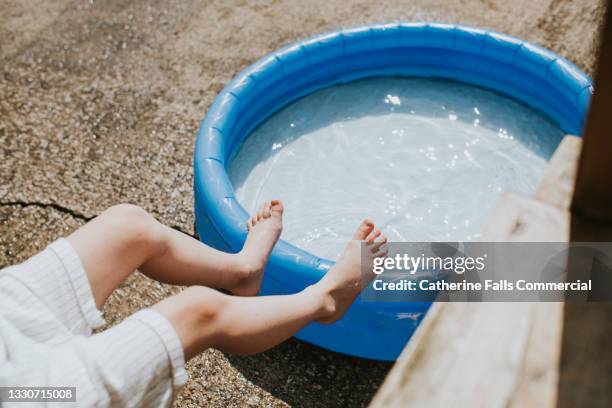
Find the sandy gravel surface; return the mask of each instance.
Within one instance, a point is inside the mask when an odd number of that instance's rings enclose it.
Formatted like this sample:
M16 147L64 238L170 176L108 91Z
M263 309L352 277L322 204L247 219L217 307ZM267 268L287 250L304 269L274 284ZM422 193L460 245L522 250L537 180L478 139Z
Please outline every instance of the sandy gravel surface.
M421 20L455 22L498 30L541 44L569 58L591 74L593 69L595 34L603 12L600 0L418 0L396 1L319 0L305 1L196 1L0 0L0 267L23 260L59 236L66 234L113 203L130 202L143 206L162 221L188 233L193 233L192 154L197 126L216 94L237 72L278 46L327 30L374 22ZM189 363L190 380L176 402L181 406L360 406L368 403L390 365L348 358L292 340L266 353L251 357L230 357L211 349ZM118 289L104 309L109 325L177 290L136 275Z

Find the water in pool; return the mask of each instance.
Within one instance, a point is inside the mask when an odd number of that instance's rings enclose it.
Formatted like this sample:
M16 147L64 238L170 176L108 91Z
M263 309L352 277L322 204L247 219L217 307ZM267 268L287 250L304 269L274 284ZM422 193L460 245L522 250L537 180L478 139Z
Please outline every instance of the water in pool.
M276 113L255 129L243 144L229 168L230 177L236 189L237 199L252 213L261 203L272 198L284 200L285 208L283 239L328 260L337 258L359 221L366 217L372 218L385 232L391 241L457 241L477 240L482 219L493 209L503 190L533 194L548 160L561 140L563 132L544 116L509 98L477 87L443 80L408 78L380 78L327 88L301 99Z

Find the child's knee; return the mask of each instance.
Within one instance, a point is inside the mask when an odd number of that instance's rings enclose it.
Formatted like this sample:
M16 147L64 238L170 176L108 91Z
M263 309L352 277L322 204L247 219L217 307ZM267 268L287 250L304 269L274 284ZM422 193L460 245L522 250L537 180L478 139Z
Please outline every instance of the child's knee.
M147 211L137 205L126 203L115 205L109 208L103 212L103 216L111 217L122 220L126 220L130 219L137 220L146 220L152 217Z
M121 229L125 238L133 243L158 248L164 244L163 233L161 226L154 217L141 207L131 204L120 204L111 207L102 213L101 218Z
M217 319L227 304L229 296L207 287L201 286L193 286L184 290L181 294L184 298L187 311L198 317L199 323L204 324Z

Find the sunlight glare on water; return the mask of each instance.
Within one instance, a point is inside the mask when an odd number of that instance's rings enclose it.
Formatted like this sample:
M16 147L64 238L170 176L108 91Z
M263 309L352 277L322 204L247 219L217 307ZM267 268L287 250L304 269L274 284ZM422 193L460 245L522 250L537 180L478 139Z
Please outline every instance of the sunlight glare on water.
M378 78L327 88L301 99L276 113L256 128L242 145L228 170L239 200L250 213L268 199L279 198L285 203L284 228L282 238L321 257L336 259L359 222L366 217L374 220L392 241L459 241L478 240L481 221L494 207L503 190L533 195L548 160L563 137L563 132L541 114L507 97L476 87L443 80L408 78Z

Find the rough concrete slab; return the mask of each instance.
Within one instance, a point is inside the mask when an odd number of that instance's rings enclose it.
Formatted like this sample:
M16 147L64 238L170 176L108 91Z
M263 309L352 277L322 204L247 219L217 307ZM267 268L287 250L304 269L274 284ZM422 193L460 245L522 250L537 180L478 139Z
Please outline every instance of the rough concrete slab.
M454 22L498 30L541 44L561 54L592 74L595 61L595 40L603 9L601 0L489 0L485 1L441 0L369 1L365 0L259 1L160 1L0 0L0 266L21 261L114 203L131 202L143 206L165 223L193 232L192 155L197 126L216 94L233 75L266 53L282 45L323 31L373 22L426 20ZM230 357L212 349L189 363L190 381L179 397L177 406L360 406L368 402L390 365L347 358L292 340L265 354L246 358ZM152 282L137 273L113 294L104 311L108 322L113 325L137 309L152 304L178 289Z

